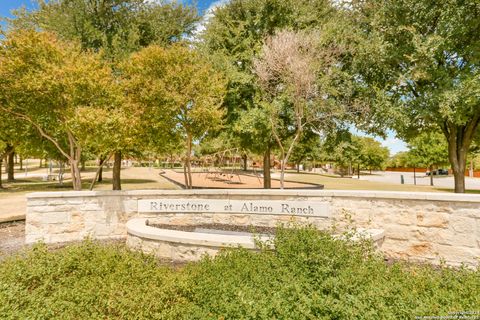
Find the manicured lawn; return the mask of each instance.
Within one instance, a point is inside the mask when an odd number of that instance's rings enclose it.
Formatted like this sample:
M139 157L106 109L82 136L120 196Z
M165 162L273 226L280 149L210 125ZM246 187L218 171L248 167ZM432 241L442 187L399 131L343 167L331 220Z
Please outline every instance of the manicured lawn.
M392 191L428 192L445 192L445 190L440 190L434 187L426 186L405 185L361 180L353 178L344 178L326 175L316 174L295 173L289 172L287 175L286 180L299 182L323 184L325 189L336 190L334 189L343 190L369 190Z

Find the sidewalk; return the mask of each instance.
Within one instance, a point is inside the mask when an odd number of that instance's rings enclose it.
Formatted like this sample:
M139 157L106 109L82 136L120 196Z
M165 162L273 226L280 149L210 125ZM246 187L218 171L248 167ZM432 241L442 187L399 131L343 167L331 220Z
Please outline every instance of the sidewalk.
M25 194L21 194L17 195L10 195L7 197L0 197L0 223L18 220L24 220L26 213L26 199Z

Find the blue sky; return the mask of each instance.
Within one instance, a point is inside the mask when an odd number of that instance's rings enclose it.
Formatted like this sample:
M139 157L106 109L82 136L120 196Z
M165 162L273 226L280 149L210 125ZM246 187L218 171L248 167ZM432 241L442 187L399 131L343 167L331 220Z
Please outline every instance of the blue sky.
M28 8L33 8L35 1L33 0L4 0L0 2L0 15L3 17L10 15L10 10L18 8L24 5ZM197 6L202 13L211 6L217 2L222 2L215 0L197 0ZM191 3L193 0L185 0L184 3Z
M16 9L23 5L30 9L34 8L35 0L0 0L0 16L5 17L9 17L11 9ZM407 149L406 144L402 141L396 138L394 132L389 132L386 140L375 138L379 141L385 146L389 148L392 155L400 151L403 151ZM204 13L210 10L217 5L227 1L228 0L196 0L197 6L200 12ZM184 0L185 3L192 3L192 0ZM359 132L354 132L357 134L364 135L363 133ZM156 0L149 0L154 1Z

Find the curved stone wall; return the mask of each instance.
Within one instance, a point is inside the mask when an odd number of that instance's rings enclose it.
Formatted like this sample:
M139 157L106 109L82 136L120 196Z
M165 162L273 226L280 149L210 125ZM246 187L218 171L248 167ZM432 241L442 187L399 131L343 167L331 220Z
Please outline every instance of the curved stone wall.
M442 258L451 265L457 265L463 262L472 265L477 264L480 256L480 195L365 191L305 190L152 190L148 191L115 191L36 193L27 195L26 243L41 241L48 243L78 241L88 236L98 239L126 238L127 233L126 222L133 218L155 218L163 223L178 224L198 224L221 223L245 225L274 226L279 223L292 221L301 224L311 224L323 229L335 227L338 232L350 226L383 229L385 234L382 251L390 257L439 263ZM199 210L200 206L187 206L187 202L205 205Z

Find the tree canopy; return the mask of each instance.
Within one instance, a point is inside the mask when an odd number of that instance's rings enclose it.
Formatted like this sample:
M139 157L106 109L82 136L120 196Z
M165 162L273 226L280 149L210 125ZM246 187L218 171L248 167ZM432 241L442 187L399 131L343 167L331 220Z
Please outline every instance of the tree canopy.
M60 41L52 34L21 30L10 33L7 39L3 40L0 50L0 108L11 116L26 122L38 131L41 136L51 142L56 148L70 163L73 183L75 190L81 190L80 172L78 167L82 149L86 146L81 143L81 138L87 135L89 131L100 127L101 123L94 121L88 122L88 126L80 126L80 118L86 114L94 114L98 111L112 108L121 103L121 94L111 75L111 69L100 61L99 56L91 53L80 53L77 47L73 44Z
M377 105L388 103L390 112L390 126L396 129L401 136L407 139L427 130L441 131L448 143L449 158L455 177L455 192L465 192L464 177L467 152L480 123L480 99L478 93L480 89L480 38L477 33L480 26L480 3L476 1L463 1L451 0L435 3L430 1L398 0L380 1L354 1L350 10L353 21L362 36L357 49L361 54L356 57L360 71L359 78L374 88L380 88L381 94L377 96Z

